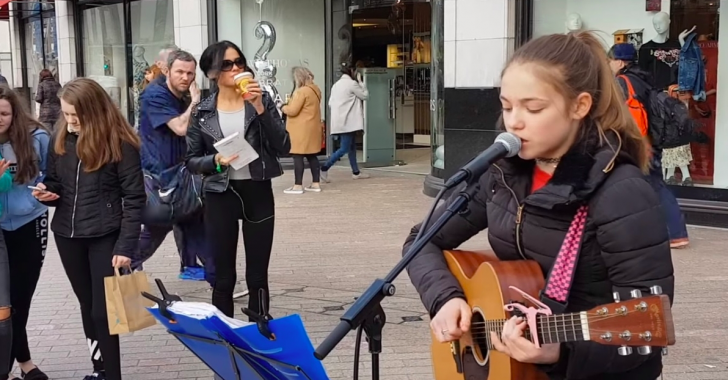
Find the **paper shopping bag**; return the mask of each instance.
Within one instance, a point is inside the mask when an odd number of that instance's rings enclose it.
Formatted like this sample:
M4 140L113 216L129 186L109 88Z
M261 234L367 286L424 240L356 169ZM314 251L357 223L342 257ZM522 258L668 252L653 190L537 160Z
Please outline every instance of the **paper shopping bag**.
M145 272L134 272L128 275L121 276L119 272L119 268L115 268L115 275L104 278L106 304L110 334L117 335L137 331L152 326L156 323L156 319L145 308L153 306L153 302L142 296L142 291L151 292Z

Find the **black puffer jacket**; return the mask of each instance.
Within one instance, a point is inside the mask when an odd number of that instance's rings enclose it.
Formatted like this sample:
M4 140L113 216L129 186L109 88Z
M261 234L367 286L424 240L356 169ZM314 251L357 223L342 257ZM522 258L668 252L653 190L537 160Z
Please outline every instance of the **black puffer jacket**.
M456 248L479 232L487 228L490 245L501 260L519 260L524 258L538 262L545 274L550 270L578 207L585 203L590 207L573 286L568 301L567 312L583 311L599 305L613 302L612 291L619 291L623 299L628 299L630 290L639 289L648 295L650 286L659 284L671 299L674 292L674 277L666 223L658 198L639 170L625 153L616 154L607 146L598 146L598 139L595 135L577 144L562 159L552 178L546 186L531 194L534 163L516 158L503 160L480 178L478 192L469 205L469 212L453 217L408 267L409 276L432 316L450 299L464 296L462 289L448 270L442 251ZM659 350L650 356L618 356L616 347L602 346L591 342L563 343L560 363L543 368L552 379L627 380L658 379L662 368ZM422 226L414 226L405 244L405 253ZM616 135L612 131L607 135L613 147L619 145ZM432 217L433 223L444 211L446 206L441 206ZM515 222L520 213L520 223Z
M77 135L68 133L66 137L64 156L55 153L53 140L50 145L46 177L44 183L49 191L61 196L56 201L45 203L56 208L51 226L52 231L61 236L71 238L86 238L103 236L116 231L121 231L114 250L114 254L130 257L136 252L141 228L141 215L146 199L139 151L129 144L124 143L122 147L123 158L120 162L107 164L95 172L86 172L76 153Z
M245 117L245 137L248 143L257 151L259 158L249 164L250 173L253 180L269 180L284 174L278 158L289 153L291 147L288 133L273 100L264 91L263 95L264 113L258 115L255 109L250 103L246 102ZM221 174L217 172L214 157L217 152L213 145L224 138L219 122L217 107L217 99L218 93L213 93L199 104L193 114L187 133L187 141L188 147L186 161L187 168L193 173L203 175L203 190L218 193L224 192L228 188L229 178L226 167Z

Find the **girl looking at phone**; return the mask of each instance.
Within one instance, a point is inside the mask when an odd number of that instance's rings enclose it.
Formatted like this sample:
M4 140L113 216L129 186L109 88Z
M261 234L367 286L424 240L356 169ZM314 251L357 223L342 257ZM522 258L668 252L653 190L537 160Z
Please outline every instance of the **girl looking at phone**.
M56 208L51 226L61 260L74 292L79 301L84 332L91 351L93 373L85 378L91 380L121 380L121 371L119 338L109 334L104 286L104 277L114 276L114 268L130 267L132 254L136 251L141 230L141 212L146 200L139 150L140 144L138 136L101 86L91 79L77 78L67 83L59 93L64 119L58 125L48 157L48 166L45 181L37 185L41 190L33 190L33 195L41 201Z
M4 163L0 168L11 182L7 191L0 193L0 203L3 207L0 222L7 252L10 286L10 303L12 307L12 348L10 362L5 368L0 368L0 379L6 378L12 368L13 361L17 361L23 380L45 380L49 378L32 362L26 329L31 303L44 261L48 235L48 208L33 197L28 186L32 186L42 181L46 167L46 161L50 137L44 125L34 119L23 107L16 93L6 86L0 86L0 150Z

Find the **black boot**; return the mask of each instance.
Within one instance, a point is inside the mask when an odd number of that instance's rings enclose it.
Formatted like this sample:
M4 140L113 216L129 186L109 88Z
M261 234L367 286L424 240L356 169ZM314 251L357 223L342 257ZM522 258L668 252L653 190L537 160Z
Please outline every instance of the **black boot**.
M94 373L90 375L85 376L84 379L85 380L105 380L106 378L105 372L103 371L94 371Z

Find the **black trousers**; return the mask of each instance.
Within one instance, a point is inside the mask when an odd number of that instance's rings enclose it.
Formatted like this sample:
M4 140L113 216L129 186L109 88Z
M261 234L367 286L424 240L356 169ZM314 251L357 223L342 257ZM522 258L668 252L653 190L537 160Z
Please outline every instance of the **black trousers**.
M8 379L9 371L12 366L13 362L11 351L12 347L12 326L10 294L10 285L9 264L7 252L2 232L0 230L0 380L4 380Z
M93 365L95 371L106 371L106 380L121 380L121 372L119 338L109 334L104 285L104 277L113 276L115 271L112 266L113 250L119 235L119 231L99 237L93 238L67 238L55 234L54 236L61 260L74 292L79 301L83 326Z
M295 185L302 185L303 181L304 165L304 158L307 158L311 171L313 180L311 181L314 183L320 183L320 164L318 160L317 154L310 154L306 155L296 154L291 154L294 164L294 169Z
M32 300L41 272L45 256L48 239L48 212L17 229L12 231L3 230L8 253L10 268L10 293L13 312L13 335L12 358L19 363L28 362L31 358L26 329Z
M259 313L267 312L269 301L268 271L273 243L275 219L275 205L271 181L231 180L228 189L222 193L205 192L205 227L209 250L213 255L215 261L216 277L213 290L212 303L227 316L234 317L233 293L237 280L236 266L239 232L238 221L242 219L242 230L245 252L245 277L249 295L248 308Z

